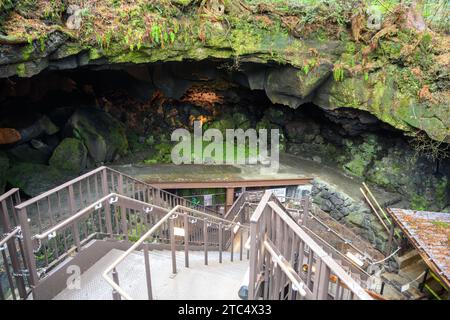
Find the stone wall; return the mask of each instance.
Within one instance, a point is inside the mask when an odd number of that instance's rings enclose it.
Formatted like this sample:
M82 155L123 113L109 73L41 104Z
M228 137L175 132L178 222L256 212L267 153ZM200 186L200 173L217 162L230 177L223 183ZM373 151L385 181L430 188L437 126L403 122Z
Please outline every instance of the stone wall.
M339 188L319 179L314 179L311 194L314 203L318 205L322 210L330 214L336 220L350 227L354 231L372 244L378 249L383 251L387 243L387 234L369 207L361 199L354 199L345 193L339 190Z

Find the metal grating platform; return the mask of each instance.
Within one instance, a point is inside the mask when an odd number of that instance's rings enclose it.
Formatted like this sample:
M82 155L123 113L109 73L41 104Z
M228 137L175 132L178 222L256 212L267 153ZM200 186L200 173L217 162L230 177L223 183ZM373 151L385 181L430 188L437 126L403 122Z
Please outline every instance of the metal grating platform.
M149 253L152 276L152 282L154 299L175 300L214 300L225 299L232 300L239 299L238 291L248 267L248 261L238 261L230 262L229 253L223 253L223 264L218 264L218 252L209 252L209 266L204 266L204 255L202 251L189 253L190 268L184 268L184 252L177 252L177 261L178 273L174 276L171 271L171 258L170 251L153 251ZM106 267L122 254L121 250L113 249L89 269L81 277L81 289L66 289L56 296L54 300L112 300L112 289L101 276ZM119 273L121 287L130 294L133 299L147 300L147 293L143 253L137 252L130 255L117 269Z

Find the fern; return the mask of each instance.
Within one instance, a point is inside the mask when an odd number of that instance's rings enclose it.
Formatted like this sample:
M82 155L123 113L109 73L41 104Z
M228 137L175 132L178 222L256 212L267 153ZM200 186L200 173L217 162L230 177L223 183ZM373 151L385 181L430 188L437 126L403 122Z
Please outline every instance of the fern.
M336 82L343 81L344 79L344 69L341 67L340 66L338 67L335 66L334 70L333 71L333 77Z
M307 75L309 72L309 65L307 64L303 66L303 72Z

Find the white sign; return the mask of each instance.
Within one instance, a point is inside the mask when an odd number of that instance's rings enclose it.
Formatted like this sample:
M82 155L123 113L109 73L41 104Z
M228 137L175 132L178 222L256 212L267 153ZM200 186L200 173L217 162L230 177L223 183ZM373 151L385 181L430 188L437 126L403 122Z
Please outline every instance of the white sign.
M213 202L213 195L204 195L204 206L212 206Z
M268 191L274 194L280 201L281 202L285 202L286 198L286 188L278 188L274 189L269 189L265 190Z
M310 195L312 190L312 185L301 185L297 187L297 189L296 193L295 198L302 198L306 197Z

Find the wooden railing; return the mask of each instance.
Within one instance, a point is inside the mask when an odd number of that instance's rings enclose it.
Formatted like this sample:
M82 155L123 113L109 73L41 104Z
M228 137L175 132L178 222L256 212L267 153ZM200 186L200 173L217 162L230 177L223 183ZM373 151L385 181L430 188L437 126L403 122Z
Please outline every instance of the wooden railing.
M292 300L301 299L316 300L333 299L337 300L346 299L358 299L371 300L370 295L322 248L293 220L275 196L267 191L251 217L249 299L267 299L282 300L287 299Z
M19 204L21 200L20 198L19 189L13 189L8 192L0 196L0 250L2 258L0 265L1 272L0 273L0 300L11 299L16 300L17 298L26 299L28 291L28 284L26 270L28 269L24 257L24 250L21 237L22 237L21 231L15 209L15 205ZM2 284L3 280L3 276L6 276L6 286Z
M112 204L106 204L80 219L76 219L66 228L56 234L51 233L47 239L40 239L37 235L42 234L74 216L87 208L92 209L97 202L112 193L123 195L143 203L152 204L168 209L181 205L199 210L212 215L220 216L219 214L200 205L196 205L186 199L154 187L146 183L107 167L101 167L61 185L38 196L15 206L16 216L22 232L25 259L29 270L28 278L30 286L35 286L44 275L75 251L80 251L85 243L96 237L139 239L141 235L152 222L143 218L136 210L125 209L119 210Z

